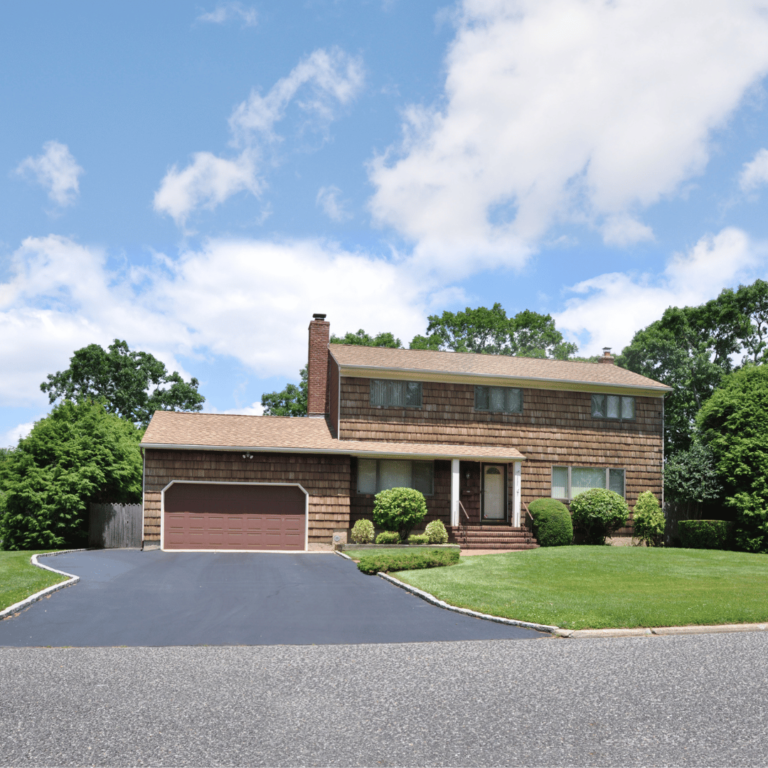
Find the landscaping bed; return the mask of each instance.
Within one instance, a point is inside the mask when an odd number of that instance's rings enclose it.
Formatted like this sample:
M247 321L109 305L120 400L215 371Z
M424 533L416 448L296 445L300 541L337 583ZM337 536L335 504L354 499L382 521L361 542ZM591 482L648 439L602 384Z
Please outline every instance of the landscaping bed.
M41 553L48 550L24 551L16 552L0 551L0 611L19 602L41 590L66 580L67 576L62 576L32 565L31 560L32 555Z
M768 559L765 555L711 550L590 546L566 546L463 559L455 567L393 573L397 578L431 594L452 605L498 616L573 629L624 627L648 627L766 622L768 618Z

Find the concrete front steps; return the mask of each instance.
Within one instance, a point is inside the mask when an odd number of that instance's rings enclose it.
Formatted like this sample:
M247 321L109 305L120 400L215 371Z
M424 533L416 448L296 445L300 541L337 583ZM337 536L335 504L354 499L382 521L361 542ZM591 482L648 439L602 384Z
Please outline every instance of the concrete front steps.
M524 550L533 549L539 546L532 534L527 528L502 525L468 525L449 528L450 542L459 544L463 549L504 550Z

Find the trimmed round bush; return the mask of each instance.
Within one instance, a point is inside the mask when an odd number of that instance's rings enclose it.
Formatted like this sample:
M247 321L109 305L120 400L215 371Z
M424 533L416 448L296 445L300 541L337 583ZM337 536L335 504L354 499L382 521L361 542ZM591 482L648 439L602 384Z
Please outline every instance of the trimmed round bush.
M351 531L350 537L353 543L364 544L373 542L374 538L374 527L372 521L365 519L361 519L356 521Z
M425 529L425 534L428 538L428 543L433 544L447 544L449 538L445 526L441 520L434 520L427 525Z
M570 507L574 529L583 535L586 544L604 545L606 537L626 524L629 514L629 508L624 498L613 491L596 488L575 495Z
M634 535L642 540L649 546L658 546L662 544L665 525L665 518L658 501L652 492L647 491L640 494L633 511L633 521Z
M425 534L420 534L416 535L410 535L407 540L409 545L425 545L429 543L429 537Z
M533 533L541 547L570 545L573 540L573 526L571 516L566 506L558 500L549 498L541 498L533 501L529 506L529 510L533 519Z
M376 544L400 544L400 537L398 533L393 531L385 531L376 536Z
M731 522L719 520L687 520L678 522L682 547L693 549L717 549L722 550L729 549L732 541L733 526Z
M399 487L378 492L375 497L373 516L374 522L377 527L386 531L397 531L400 535L400 539L405 541L413 528L423 520L427 513L426 503L422 493L414 489Z

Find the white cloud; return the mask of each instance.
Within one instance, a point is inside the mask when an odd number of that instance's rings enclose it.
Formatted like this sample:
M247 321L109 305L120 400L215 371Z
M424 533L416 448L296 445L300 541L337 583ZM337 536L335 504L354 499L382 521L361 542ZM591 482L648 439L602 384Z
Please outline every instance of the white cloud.
M260 401L252 403L252 405L241 408L237 408L220 411L214 408L210 409L211 410L206 409L206 412L227 414L230 415L239 415L260 416L264 414L264 407L262 406Z
M263 188L263 181L258 178L256 158L252 150L246 150L233 160L224 159L207 152L195 153L191 164L179 172L176 165L168 171L154 197L154 207L156 211L170 215L178 225L183 226L191 212L200 208L213 209L231 196L242 191L249 191L255 196L259 196Z
M407 340L424 329L427 315L445 295L431 291L437 284L411 279L408 262L394 263L317 241L216 240L172 259L160 255L152 269L112 272L105 252L54 235L25 240L10 259L10 279L0 283L0 406L47 405L46 396L38 390L46 375L66 368L73 351L94 342L106 347L116 338L126 339L131 347L152 352L170 368L187 375L175 356L220 355L236 359L259 377L294 376L306 362L307 326L314 312L326 312L336 333L364 327L372 332L390 331Z
M0 448L15 448L17 445L19 440L29 435L35 423L34 421L22 423L0 435Z
M607 245L613 245L621 247L644 241L654 240L652 229L628 215L620 214L608 218L602 228L603 239Z
M197 21L207 23L223 24L231 20L240 20L243 26L248 27L255 27L258 22L258 13L254 8L246 6L238 2L221 3L212 11L203 13L197 17Z
M340 222L350 219L351 215L347 209L344 201L340 200L341 190L335 186L324 186L319 189L316 199L316 203L332 221Z
M235 109L229 120L230 127L237 143L247 145L258 135L270 137L274 125L284 117L287 106L293 101L303 86L308 86L307 94L297 101L298 106L311 117L315 124L327 122L335 118L337 104L344 105L350 102L361 90L364 78L362 63L359 58L350 56L338 48L328 50L318 49L301 61L287 77L280 79L264 97L254 90L247 99Z
M768 184L768 149L763 148L758 151L752 161L745 163L739 178L739 184L742 191L747 193L752 192L761 186Z
M316 50L300 62L287 77L281 79L263 96L255 91L235 109L229 119L233 144L242 150L239 156L229 159L218 157L208 152L194 153L192 162L183 170L174 165L162 180L154 198L154 207L157 212L170 215L182 227L191 213L200 208L213 209L238 192L247 191L258 197L266 186L259 161L265 144L278 140L273 127L285 117L286 110L292 101L311 119L314 128L322 128L336 116L336 106L347 104L360 90L364 78L361 61L335 48L330 50Z
M604 345L618 352L632 340L633 334L659 318L669 306L695 306L716 297L722 289L759 274L765 276L768 271L768 253L764 246L751 241L744 231L728 227L716 235L703 237L686 253L673 255L661 276L637 275L619 272L604 274L576 284L568 290L580 296L566 300L566 310L554 314L558 328L572 338L580 340L581 355L597 354Z
M55 141L48 141L43 146L43 153L36 157L27 157L16 169L16 173L27 178L33 178L41 186L47 190L49 198L62 208L74 203L79 193L79 177L83 172L66 145Z
M457 18L457 34L447 54L444 100L433 108L411 107L405 110L402 145L373 160L368 173L376 188L370 207L377 222L393 227L416 244L416 256L434 265L447 264L453 271L502 264L519 266L550 228L563 221L585 222L604 229L607 241L624 244L652 236L648 227L638 222L617 228L616 223L678 191L684 181L702 172L708 161L712 134L738 107L746 91L768 71L768 3L764 0L702 0L696 4L653 0L464 0Z

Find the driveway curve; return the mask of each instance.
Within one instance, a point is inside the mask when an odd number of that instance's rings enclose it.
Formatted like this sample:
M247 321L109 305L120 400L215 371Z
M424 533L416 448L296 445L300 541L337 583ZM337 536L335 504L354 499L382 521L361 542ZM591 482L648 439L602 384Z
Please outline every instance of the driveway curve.
M65 554L46 560L53 567L82 577L80 582L38 602L13 617L0 621L0 646L75 646L312 645L421 642L543 638L547 636L532 630L476 619L435 607L382 580L362 574L352 562L328 553L182 553L129 550L103 550Z

